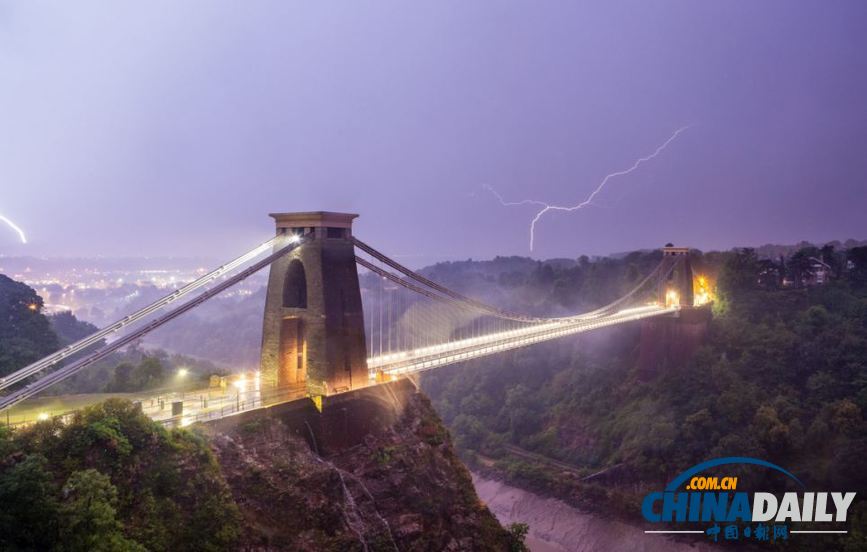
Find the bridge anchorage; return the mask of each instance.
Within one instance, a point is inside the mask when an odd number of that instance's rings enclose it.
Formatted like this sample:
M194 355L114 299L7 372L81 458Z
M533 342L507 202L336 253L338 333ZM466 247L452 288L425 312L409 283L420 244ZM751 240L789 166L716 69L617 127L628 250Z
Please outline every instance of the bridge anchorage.
M666 245L659 263L629 291L610 303L589 312L559 317L543 317L513 312L464 295L410 269L356 238L352 232L353 213L317 212L272 214L276 227L275 236L250 251L109 326L1 379L0 392L18 386L0 397L0 412L9 408L45 390L178 317L267 266L270 270L263 320L260 370L236 377L236 395L215 397L206 389L199 398L171 397L171 409L164 409L165 397L139 397L147 415L171 425L213 420L278 405L304 410L300 398L316 414L303 413L298 431L310 431L313 424L343 427L342 434L363 432L366 421L377 417L373 403L401 403L399 389L408 390L404 376L608 326L642 320L641 372L652 373L655 367L686 355L701 342L710 315L708 307L695 307L707 301L706 289L695 290L688 249ZM360 284L358 267L364 268L365 286Z

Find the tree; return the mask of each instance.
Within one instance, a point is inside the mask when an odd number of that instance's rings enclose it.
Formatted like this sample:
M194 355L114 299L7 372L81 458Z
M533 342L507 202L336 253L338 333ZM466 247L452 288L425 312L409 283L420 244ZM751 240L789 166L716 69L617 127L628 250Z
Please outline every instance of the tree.
M135 376L136 390L149 389L156 387L162 384L165 378L165 371L163 365L157 358L148 356L142 359L135 372Z
M725 301L731 301L736 298L740 300L747 297L751 291L755 290L758 285L760 268L755 250L750 248L744 248L735 251L727 257L721 270L717 285L721 298Z
M70 311L65 311L53 315L49 317L52 328L57 335L62 345L67 345L90 335L98 331L97 327L90 323L78 320ZM104 342L102 339L97 346L101 346Z
M867 284L867 246L850 248L847 253L847 260L851 262L853 266L849 274L849 277L852 282L858 285L863 285Z
M831 267L832 273L835 278L841 277L843 264L840 255L835 251L835 247L831 244L827 244L820 249L821 260Z
M107 551L134 551L145 550L142 546L124 537L121 523L116 519L117 490L107 476L93 469L73 472L62 489L63 500L59 508L59 548L68 552Z
M43 302L33 289L22 283L13 280L0 274L0 376L8 374L53 352L59 348L58 340L51 328L48 320L42 313Z
M39 454L29 454L21 461L3 470L0 476L0 546L3 550L16 549L44 550L50 548L56 536L57 504L55 498L56 489L51 472L47 471L47 459Z
M110 392L125 392L133 390L132 387L132 378L135 367L134 365L128 362L122 362L116 366L113 379L106 385L106 390Z
M526 552L530 550L525 543L525 538L529 531L529 526L524 523L512 523L507 528L510 534L510 552Z
M813 261L811 259L816 252L815 248L803 248L792 255L787 265L790 277L797 287L801 287L811 279L811 269Z

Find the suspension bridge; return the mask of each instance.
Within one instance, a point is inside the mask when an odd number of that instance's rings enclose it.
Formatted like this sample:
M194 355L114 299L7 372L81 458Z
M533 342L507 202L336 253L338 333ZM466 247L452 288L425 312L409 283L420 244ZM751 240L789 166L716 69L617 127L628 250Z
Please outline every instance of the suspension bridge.
M324 398L346 394L433 369L584 332L655 317L676 316L693 306L692 274L687 248L665 247L660 263L617 300L588 312L558 317L541 317L515 312L460 294L403 265L352 235L353 214L325 212L271 214L276 223L276 235L253 249L149 305L64 348L0 379L0 411L9 409L72 376L198 306L266 267L270 269L264 313L260 369L253 375L237 378L235 394L192 393L134 397L143 410L157 420L184 425L199 420L209 420L309 397L321 410ZM371 285L361 288L359 269Z

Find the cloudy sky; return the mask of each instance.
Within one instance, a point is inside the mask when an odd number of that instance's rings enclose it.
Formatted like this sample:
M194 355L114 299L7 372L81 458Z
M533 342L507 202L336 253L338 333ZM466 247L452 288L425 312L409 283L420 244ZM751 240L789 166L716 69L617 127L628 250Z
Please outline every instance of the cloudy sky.
M720 1L478 2L230 2L226 1L54 2L0 0L0 212L26 230L30 243L21 245L12 229L0 224L0 253L11 255L204 255L229 258L272 233L269 211L332 210L360 212L356 234L386 252L419 264L441 259L529 253L529 224L538 206L502 206L486 186L494 187L507 201L531 199L564 205L580 204L610 172L624 171L653 152L679 128L689 126L660 153L628 174L611 178L590 206L570 213L549 212L537 223L534 257L573 256L657 246L668 241L705 248L867 236L867 2Z

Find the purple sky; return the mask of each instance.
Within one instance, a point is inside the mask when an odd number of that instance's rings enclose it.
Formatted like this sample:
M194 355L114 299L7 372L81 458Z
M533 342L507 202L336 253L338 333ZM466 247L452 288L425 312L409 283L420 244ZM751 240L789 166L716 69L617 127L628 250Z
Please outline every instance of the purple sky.
M627 176L612 179L594 207L568 214L551 213L537 226L535 257L578 256L657 246L669 241L703 248L867 236L867 1L827 1L442 2L141 2L137 3L0 1L0 212L25 228L31 241L25 247L6 226L0 226L0 252L9 255L206 255L228 259L272 233L268 211L345 210L361 213L355 232L366 241L415 265L442 259L528 253L528 229L534 207L502 207L483 186L494 186L507 200L536 199L565 204L580 203L609 172L625 169L652 151L681 126L693 124L660 155Z

